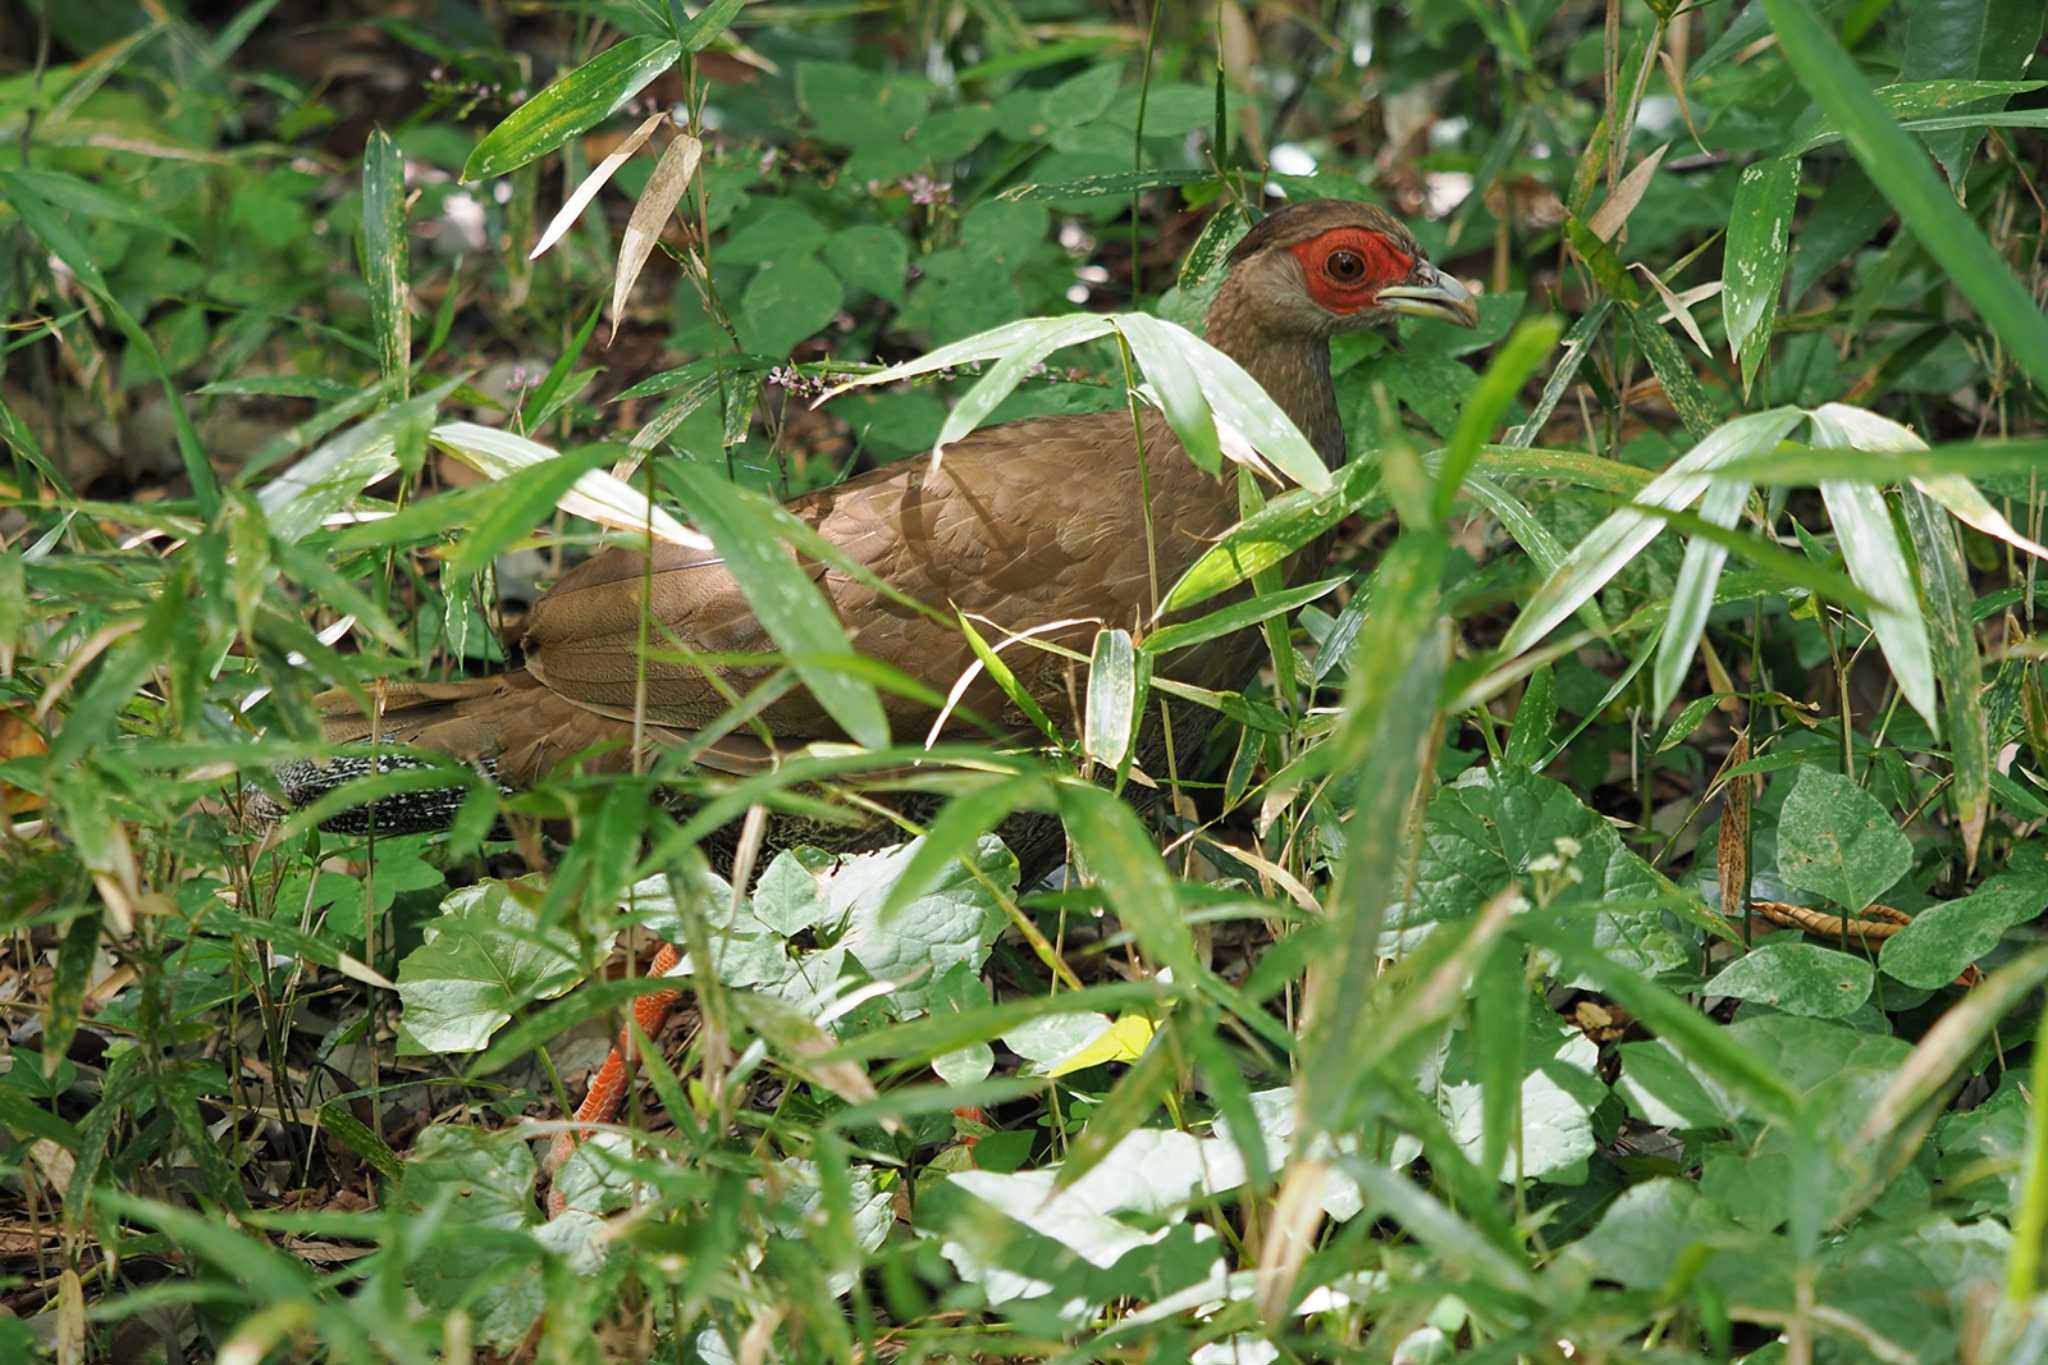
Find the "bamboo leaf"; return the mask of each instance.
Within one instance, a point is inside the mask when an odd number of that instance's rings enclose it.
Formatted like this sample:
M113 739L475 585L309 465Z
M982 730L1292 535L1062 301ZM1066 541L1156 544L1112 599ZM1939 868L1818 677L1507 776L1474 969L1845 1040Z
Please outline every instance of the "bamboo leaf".
M1689 543L1672 596L1671 611L1660 640L1653 673L1652 716L1661 716L1673 702L1690 666L1713 603L1716 583L1728 552L1725 546L1698 536ZM1746 484L1717 481L1705 494L1698 514L1707 522L1733 530L1750 491Z
M615 340L623 317L624 304L663 228L698 167L702 152L702 143L688 134L678 134L664 151L634 207L621 240L611 303L612 335Z
M683 49L677 40L640 36L628 38L588 62L558 77L491 130L471 152L460 177L467 182L502 176L554 150L624 107L645 87L673 65Z
M648 139L657 127L670 118L667 110L649 116L591 171L584 178L568 196L529 254L528 260L537 259L561 239L599 191Z
M1920 568L1936 675L1941 685L1953 777L1950 798L1964 846L1967 871L1974 869L1986 825L1990 798L1991 764L1988 724L1982 695L1983 678L1972 616L1974 597L1958 531L1933 499L1912 488L1903 492L1904 521Z
M363 169L363 266L383 378L397 385L401 397L410 363L411 337L409 270L405 218L406 194L403 158L391 137L381 127L372 133L365 150Z
M1530 647L1595 594L1663 529L1664 520L1630 506L1613 513L1575 547L1565 564L1544 581L1500 645L1503 659L1512 658ZM1677 509L1690 506L1712 482L1710 471L1740 458L1771 449L1802 420L1800 410L1786 407L1737 418L1721 426L1641 490L1634 501L1638 506Z
M1790 224L1797 201L1801 165L1795 157L1778 157L1759 162L1744 169L1734 197L1724 247L1723 286L1723 319L1730 349L1740 364L1745 395L1768 348L1789 257Z

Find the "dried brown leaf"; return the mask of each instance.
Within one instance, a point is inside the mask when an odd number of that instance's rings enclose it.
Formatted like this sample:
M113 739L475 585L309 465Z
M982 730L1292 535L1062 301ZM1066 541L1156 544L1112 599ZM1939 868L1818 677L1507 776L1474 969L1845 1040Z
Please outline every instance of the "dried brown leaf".
M668 145L634 208L621 241L611 309L613 330L606 344L615 339L623 316L624 304L666 222L697 169L702 153L702 143L688 134L680 134Z
M1621 230L1644 194L1670 144L1665 144L1639 162L1621 181L1587 221L1587 228L1602 242L1611 242Z
M562 207L550 222L530 254L528 260L537 259L563 237L595 195L647 140L658 126L669 118L668 111L664 110L650 116L591 171L567 198Z

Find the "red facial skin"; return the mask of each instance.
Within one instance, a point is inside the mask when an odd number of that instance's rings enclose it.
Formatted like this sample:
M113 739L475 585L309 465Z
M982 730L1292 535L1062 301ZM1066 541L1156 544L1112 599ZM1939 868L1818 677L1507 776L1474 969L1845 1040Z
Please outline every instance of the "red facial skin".
M1330 230L1290 248L1302 264L1309 292L1316 303L1336 314L1350 314L1374 306L1379 289L1405 280L1415 267L1417 260L1381 233L1362 228L1344 227ZM1355 280L1341 280L1330 271L1331 258L1339 252L1349 252L1360 258L1365 267Z

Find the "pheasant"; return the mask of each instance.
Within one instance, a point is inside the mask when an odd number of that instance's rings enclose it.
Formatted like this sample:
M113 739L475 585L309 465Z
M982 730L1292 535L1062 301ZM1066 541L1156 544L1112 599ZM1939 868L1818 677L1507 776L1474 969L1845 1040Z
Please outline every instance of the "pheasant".
M1010 630L1073 622L1039 637L1085 648L1099 625L1137 625L1149 616L1154 584L1170 584L1240 518L1235 483L1198 470L1157 412L1141 416L1142 463L1130 414L1121 412L1035 418L980 430L949 446L936 469L921 459L892 465L786 504L797 517L906 597L989 619ZM587 771L630 771L638 674L644 672L643 746L702 743L694 762L713 773L745 775L772 767L780 750L843 737L808 692L789 691L757 715L775 745L741 729L703 744L700 733L771 670L721 666L719 688L700 666L674 661L667 640L710 655L769 653L775 648L718 558L688 547L605 550L571 571L537 602L523 630L524 667L489 679L388 686L372 718L344 691L318 699L328 740L397 742L468 761L506 789L526 786L578 758ZM1412 315L1472 327L1478 316L1471 294L1428 262L1409 230L1377 207L1324 199L1289 205L1264 218L1235 247L1206 321L1206 339L1252 375L1333 468L1346 446L1330 370L1329 338ZM884 661L943 696L976 658L956 626L909 609L854 576L815 564L810 569L858 652ZM1161 660L1160 672L1209 689L1240 688L1256 664L1256 635L1246 631ZM463 795L460 788L389 798L332 819L329 828L391 832L445 827ZM1053 651L1015 650L1006 655L1018 681L1057 723L1073 719L1067 662ZM777 816L768 827L767 848L804 841L849 850L899 841L894 824L841 827ZM1029 885L1058 862L1061 844L1055 818L1024 812L1001 827ZM298 763L276 774L287 800L297 806L370 769L371 759ZM578 1122L608 1122L624 1093L625 1061L617 1048L593 1079ZM962 713L1021 721L984 671L959 699ZM889 692L883 703L895 734L923 734L935 718L925 703ZM676 996L642 996L635 1019L651 1038ZM1156 720L1140 731L1136 762L1156 766L1167 743ZM730 868L736 833L726 829L706 847L715 865ZM639 661L644 587L651 644L665 656ZM650 970L665 974L679 959L666 946Z

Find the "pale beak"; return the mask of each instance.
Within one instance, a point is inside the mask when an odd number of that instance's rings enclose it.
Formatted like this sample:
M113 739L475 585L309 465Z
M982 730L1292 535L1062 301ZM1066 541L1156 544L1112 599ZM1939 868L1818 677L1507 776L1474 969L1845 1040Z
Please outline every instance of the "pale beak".
M1379 306L1389 312L1417 317L1434 319L1469 328L1476 326L1479 319L1477 304L1473 296L1459 281L1426 262L1418 264L1408 283L1381 288L1375 297Z

